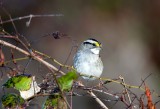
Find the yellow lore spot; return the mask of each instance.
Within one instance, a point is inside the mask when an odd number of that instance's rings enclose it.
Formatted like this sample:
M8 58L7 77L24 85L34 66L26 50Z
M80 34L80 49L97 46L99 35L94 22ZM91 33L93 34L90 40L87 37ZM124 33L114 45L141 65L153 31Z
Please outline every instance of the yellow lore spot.
M95 45L98 47L102 46L101 45L100 43L96 42L95 41Z

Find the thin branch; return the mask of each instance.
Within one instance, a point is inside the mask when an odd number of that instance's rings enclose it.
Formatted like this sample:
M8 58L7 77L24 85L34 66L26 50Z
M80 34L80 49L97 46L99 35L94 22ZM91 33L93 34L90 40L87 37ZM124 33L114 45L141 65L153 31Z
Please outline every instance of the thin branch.
M99 105L104 109L108 109L110 108L106 107L104 103L91 91L87 91L90 95L90 96L94 98Z
M43 64L52 70L57 71L58 71L58 69L52 65L41 58L37 56L32 52L30 53L14 45L2 40L0 40L0 44L7 46L16 50L28 56L29 57L31 57L39 62ZM65 73L61 71L59 71L63 76Z
M144 84L145 80L151 76L153 74L151 73L146 77L144 78L146 79L141 79L142 81L141 85L138 87L140 87Z
M95 89L91 89L94 91L106 94L107 95L108 95L117 99L119 99L119 96L114 94L109 93L103 90Z
M53 17L57 16L55 17L65 16L62 14L53 14L39 15L35 15L31 14L26 16L14 18L9 20L3 21L0 22L0 24L8 23L19 20L26 19L36 18L41 17Z
M125 85L123 85L126 93L127 93L127 95L130 105L132 102L130 96L128 92L128 90ZM123 77L121 76L118 77L122 80L122 83L126 84Z
M7 14L10 19L10 23L11 22L16 33L17 35L18 33L18 32L14 23L11 16L8 11L4 8L2 6L2 10ZM4 21L0 22L3 23L3 22Z

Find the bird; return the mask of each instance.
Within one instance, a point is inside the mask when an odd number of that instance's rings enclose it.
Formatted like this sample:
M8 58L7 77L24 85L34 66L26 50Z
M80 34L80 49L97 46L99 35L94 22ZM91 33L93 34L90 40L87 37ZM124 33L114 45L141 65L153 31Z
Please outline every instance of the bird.
M95 79L100 77L103 71L103 63L100 56L100 52L102 48L102 44L97 40L93 38L88 38L88 39L82 42L77 51L74 57L73 62L74 60L74 65L73 65L77 72L81 74L83 79L88 80L95 80Z

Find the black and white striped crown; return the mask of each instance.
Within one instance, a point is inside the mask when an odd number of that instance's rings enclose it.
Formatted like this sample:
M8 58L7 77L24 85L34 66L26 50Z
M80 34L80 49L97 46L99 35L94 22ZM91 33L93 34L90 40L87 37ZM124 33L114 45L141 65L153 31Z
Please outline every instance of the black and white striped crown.
M101 43L97 40L92 38L90 38L88 39L82 43L85 44L90 44L97 47L101 47Z

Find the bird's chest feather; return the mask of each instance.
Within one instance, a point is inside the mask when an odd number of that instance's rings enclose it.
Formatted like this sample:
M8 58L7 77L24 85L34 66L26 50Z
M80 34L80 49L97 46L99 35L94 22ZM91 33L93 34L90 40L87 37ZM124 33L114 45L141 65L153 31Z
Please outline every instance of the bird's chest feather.
M97 63L97 61L99 58L99 56L97 55L88 54L82 57L79 57L78 62L79 60L78 65L79 63L78 71L83 72L92 72L92 70L95 71L94 65L95 67Z

